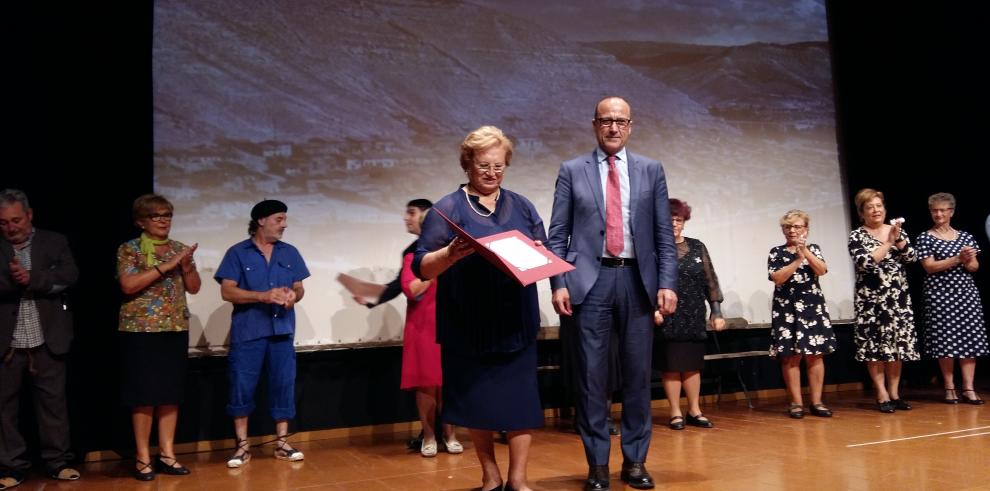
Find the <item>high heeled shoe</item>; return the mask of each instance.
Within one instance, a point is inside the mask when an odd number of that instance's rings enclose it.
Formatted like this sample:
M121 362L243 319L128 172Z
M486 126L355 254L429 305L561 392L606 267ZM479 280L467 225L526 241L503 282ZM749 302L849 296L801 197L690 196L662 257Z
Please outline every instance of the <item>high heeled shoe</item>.
M958 404L960 401L959 397L958 397L956 389L952 388L946 388L945 391L945 396L943 402L947 404Z
M962 402L973 405L983 405L985 402L979 396L974 389L963 389L961 392L964 394L968 393L972 393L975 398L971 398L964 395L961 399Z

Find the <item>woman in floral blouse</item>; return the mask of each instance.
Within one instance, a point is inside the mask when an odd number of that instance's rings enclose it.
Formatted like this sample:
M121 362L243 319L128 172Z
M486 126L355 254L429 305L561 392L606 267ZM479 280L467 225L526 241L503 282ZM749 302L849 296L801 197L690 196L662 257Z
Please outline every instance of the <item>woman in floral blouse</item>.
M887 224L883 193L866 187L855 195L855 205L864 224L851 232L848 243L849 252L854 262L856 273L856 293L855 304L856 316L855 341L857 348L855 359L865 361L876 392L878 408L881 412L892 413L896 410L911 410L911 405L899 397L898 388L903 361L920 360L906 273L904 264L917 261L916 253L902 227L899 219Z
M828 272L820 246L806 242L811 217L805 212L800 210L790 210L779 220L786 243L770 250L768 261L769 278L775 285L772 306L772 340L769 355L780 358L782 373L791 400L789 416L798 420L804 416L800 379L800 364L803 357L806 365L811 399L810 413L820 417L832 417L832 411L822 403L822 395L825 370L823 356L836 350L836 340L831 324L825 300L818 278Z
M125 299L120 308L119 325L122 360L122 402L132 408L132 422L136 445L136 464L133 474L136 479L146 481L154 479L156 471L174 475L187 475L190 471L176 461L173 446L179 404L182 400L188 347L189 312L186 301L186 292L196 294L202 283L192 257L197 245L188 246L168 238L172 222L173 205L161 195L147 194L136 199L131 210L136 224L142 231L141 236L122 244L117 250L117 274ZM158 422L158 440L160 453L153 462L150 456L149 441L153 420Z

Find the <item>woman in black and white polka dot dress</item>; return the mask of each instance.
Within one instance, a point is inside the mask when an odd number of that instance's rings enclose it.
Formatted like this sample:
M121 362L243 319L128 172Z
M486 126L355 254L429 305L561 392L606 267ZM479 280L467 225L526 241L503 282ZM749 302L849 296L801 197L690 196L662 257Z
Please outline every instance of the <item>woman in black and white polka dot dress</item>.
M928 202L934 226L917 237L916 248L919 260L928 274L924 283L924 300L926 325L925 338L925 353L938 359L944 382L945 392L944 403L955 404L961 401L972 404L984 404L973 387L976 357L990 355L980 296L972 275L980 267L976 258L979 245L969 233L952 228L950 223L955 207L955 198L949 193L937 193L929 198ZM959 359L962 376L962 389L958 391L954 383L954 359Z

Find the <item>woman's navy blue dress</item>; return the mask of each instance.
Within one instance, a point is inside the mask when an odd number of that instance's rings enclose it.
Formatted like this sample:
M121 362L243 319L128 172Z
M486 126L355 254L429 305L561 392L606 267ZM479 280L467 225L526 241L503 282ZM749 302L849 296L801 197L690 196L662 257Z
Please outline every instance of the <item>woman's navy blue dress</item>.
M536 284L524 287L477 254L471 254L448 268L437 280L437 340L440 345L443 375L443 403L442 418L445 423L477 429L513 431L544 426L536 378L536 338L540 323ZM547 241L542 220L530 201L523 196L502 188L493 214L485 217L489 210L459 188L435 203L434 207L477 239L515 229L533 240ZM431 211L424 221L412 270L419 276L423 255L448 245L454 237L453 229L440 217Z

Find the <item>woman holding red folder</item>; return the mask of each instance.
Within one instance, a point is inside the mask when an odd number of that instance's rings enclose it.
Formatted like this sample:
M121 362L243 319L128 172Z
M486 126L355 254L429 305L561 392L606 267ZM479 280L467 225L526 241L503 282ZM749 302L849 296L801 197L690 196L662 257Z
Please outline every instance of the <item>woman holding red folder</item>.
M536 337L540 322L535 283L525 287L478 255L473 255L469 244L456 236L450 225L435 213L430 213L424 222L412 269L421 279L437 279L437 339L440 344L443 376L443 421L469 429L482 470L482 489L527 490L526 471L532 429L544 425L536 378ZM528 199L501 186L512 157L513 143L496 127L484 126L470 133L461 144L460 165L469 181L435 203L434 207L472 236L479 237L515 230L541 245L546 236L542 220ZM510 458L507 483L503 481L494 453L493 431L508 431Z

